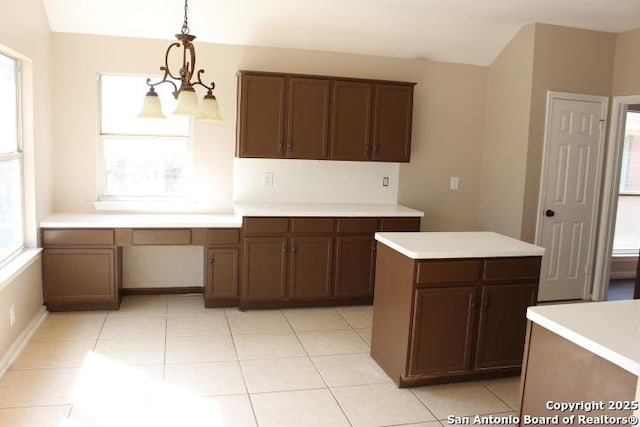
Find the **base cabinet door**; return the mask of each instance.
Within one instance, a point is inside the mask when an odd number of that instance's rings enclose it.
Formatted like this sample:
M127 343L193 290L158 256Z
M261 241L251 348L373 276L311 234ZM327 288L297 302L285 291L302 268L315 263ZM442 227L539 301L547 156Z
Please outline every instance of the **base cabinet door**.
M475 311L477 287L461 287L419 289L415 291L412 339L410 351L409 375L435 375L445 373L465 372L471 369L473 339L475 335Z
M291 238L291 254L289 280L289 296L291 300L317 299L329 299L331 295L332 261L333 256L332 237L297 237Z
M50 310L63 309L68 308L74 305L76 309L117 309L119 302L118 287L116 267L116 249L45 249L43 253L43 274L45 303Z
M373 298L373 286L375 251L375 242L371 235L364 236L344 236L336 237L336 263L334 296L338 298Z
M475 364L476 369L503 367L516 367L521 365L527 325L526 315L527 307L535 305L537 296L537 286L533 284L516 285L512 284L486 285L482 286Z
M244 301L283 301L286 297L286 281L287 237L244 237L242 264L243 262L242 297Z
M205 302L208 307L224 305L229 302L232 305L237 304L239 296L238 281L239 253L238 248L212 248L208 249L206 262L207 268L207 272L205 290Z

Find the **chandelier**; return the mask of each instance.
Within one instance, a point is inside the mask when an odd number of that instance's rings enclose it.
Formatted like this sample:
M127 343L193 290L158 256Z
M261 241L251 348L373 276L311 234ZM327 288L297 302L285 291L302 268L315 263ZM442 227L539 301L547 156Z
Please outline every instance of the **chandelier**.
M165 65L159 68L165 73L160 81L153 83L149 77L146 82L150 89L145 95L141 112L139 118L165 118L158 95L154 87L164 83L169 83L174 87L173 95L177 100L177 105L173 115L188 116L200 119L222 121L217 101L213 93L215 82L208 85L202 82L201 76L204 72L203 68L198 70L193 81L195 69L196 55L193 42L196 36L189 34L187 11L188 11L188 0L185 0L184 11L184 19L180 34L175 35L179 42L172 43L167 49L165 55ZM170 70L168 61L171 50L182 46L182 65L177 75ZM207 91L200 105L194 88L196 86L203 86Z

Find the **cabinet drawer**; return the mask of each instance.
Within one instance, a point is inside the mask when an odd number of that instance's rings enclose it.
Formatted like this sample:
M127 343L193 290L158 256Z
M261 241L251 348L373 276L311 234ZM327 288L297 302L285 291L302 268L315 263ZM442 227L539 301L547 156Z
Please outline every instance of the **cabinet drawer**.
M453 261L424 261L418 262L416 282L420 284L442 283L471 282L480 280L481 260L455 260Z
M333 232L333 222L334 222L332 218L292 218L291 223L291 231L294 233L316 233L329 234Z
M107 245L113 245L115 240L113 229L70 230L64 229L48 229L42 231L43 243L44 246L66 245L73 245L77 246L88 245L92 246Z
M376 217L374 218L341 218L337 220L337 226L336 228L338 233L376 233L378 226L378 218Z
M209 229L207 235L207 244L239 244L240 238L240 229Z
M539 280L541 257L523 257L521 258L501 258L486 260L484 268L484 280L495 280L506 279L510 280L519 279L524 279Z
M415 231L420 231L420 217L401 218L391 217L386 218L381 218L380 231L385 232Z
M277 217L275 218L245 218L243 229L245 234L269 234L286 233L288 230L288 218L284 217Z
M187 245L191 244L191 229L164 229L160 230L152 229L137 229L133 231L133 238L132 243L135 245Z

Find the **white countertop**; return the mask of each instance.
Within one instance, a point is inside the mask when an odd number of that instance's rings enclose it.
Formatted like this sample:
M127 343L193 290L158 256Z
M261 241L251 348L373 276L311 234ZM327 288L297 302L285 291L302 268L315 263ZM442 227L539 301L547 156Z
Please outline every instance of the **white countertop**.
M425 216L423 212L405 206L394 204L351 204L329 203L235 203L234 208L235 212L243 216L288 216L292 217L299 216L328 217L420 217Z
M412 259L470 258L502 257L543 256L545 249L540 247L492 232L380 232L375 234L376 240Z
M640 300L627 300L623 301L615 301L584 303L549 305L530 307L527 312L527 318L533 322L551 331L585 349L609 361L635 375L640 376Z
M240 228L242 224L242 217L235 215L191 214L53 214L40 223L40 227L45 228L135 228L139 227L150 228Z

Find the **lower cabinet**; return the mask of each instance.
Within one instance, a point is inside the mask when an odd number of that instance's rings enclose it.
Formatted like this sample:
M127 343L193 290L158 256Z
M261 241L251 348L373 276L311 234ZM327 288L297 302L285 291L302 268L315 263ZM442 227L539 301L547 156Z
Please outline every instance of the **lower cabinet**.
M375 251L375 241L371 235L365 235L363 236L340 236L336 237L336 261L335 284L334 295L339 298L366 298L372 300L373 296Z
M286 285L287 237L248 237L243 239L243 259L242 302L271 301L283 301L286 297Z
M240 308L250 308L303 305L366 304L373 301L376 243L373 235L377 230L394 231L420 231L420 217L399 218L355 217L342 218L322 217L247 217L243 225Z
M377 252L376 291L371 347L371 355L397 384L402 387L514 375L521 370L527 322L526 308L536 304L541 257L484 258L413 260L384 245L380 245Z
M207 250L206 265L206 278L204 291L205 307L211 307L234 306L238 304L239 296L238 278L239 272L239 249L236 247L228 248L210 248Z
M476 287L459 287L448 289L444 288L426 289L417 289L414 300L415 308L413 316L413 335L410 358L410 374L415 375L430 375L446 373L464 372L470 370L475 332L475 325Z
M325 300L331 297L333 246L332 237L318 236L316 237L294 237L290 239L289 272L288 280L289 300Z
M113 248L60 248L56 249L44 249L43 254L43 275L44 299L49 311L70 310L105 309L117 309L119 305L119 287L120 282L117 258L121 253L119 249Z

